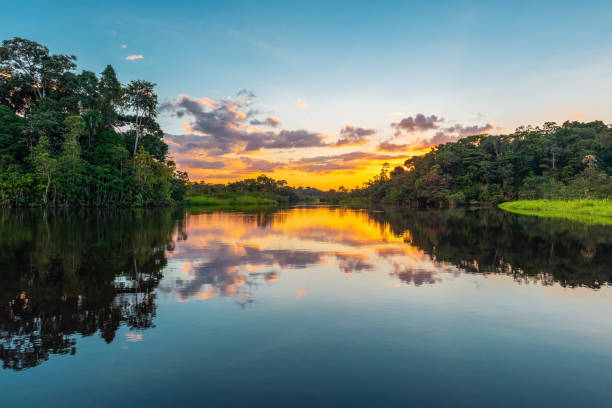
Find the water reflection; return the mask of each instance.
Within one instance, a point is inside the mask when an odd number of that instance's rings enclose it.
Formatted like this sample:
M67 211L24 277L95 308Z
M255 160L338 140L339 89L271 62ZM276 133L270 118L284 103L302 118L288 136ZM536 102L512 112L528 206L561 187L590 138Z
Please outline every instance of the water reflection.
M347 279L359 279L361 274L380 277L381 282L394 281L393 285L428 286L468 274L500 274L512 276L516 282L571 287L581 286L596 289L612 280L612 228L514 215L495 210L406 211L390 210L374 212L320 207L291 209L258 214L182 211L94 211L73 213L10 212L0 213L0 297L3 307L0 313L0 357L4 367L17 370L38 365L54 354L75 354L77 335L88 336L98 333L108 343L112 342L120 325L132 329L127 341L141 341L143 330L154 327L159 294L181 302L228 298L245 307L255 302L262 285L272 286L293 270L345 274ZM301 287L291 293L297 300L310 295L307 287Z
M540 218L510 214L495 210L467 211L463 210L417 212L388 211L384 214L376 213L370 214L374 220L387 225L397 234L405 234L409 231L407 243L418 247L433 259L452 264L466 273L501 274L513 276L517 282L537 282L547 285L556 283L564 287L582 286L596 289L612 281L612 227L585 224L571 221Z
M375 272L394 276L402 283L418 286L443 282L442 275L456 277L463 273L511 275L518 283L558 284L565 287L583 286L597 289L611 280L612 228L586 225L569 221L541 219L510 214L495 210L408 211L390 210L374 212L358 211L335 208L298 208L265 215L218 213L191 213L184 226L191 238L179 244L170 259L182 263L180 278L167 280L161 289L176 294L179 300L208 299L217 296L235 296L252 301L252 289L260 283L275 280L287 270L321 266L347 274Z
M243 299L240 304L253 302L253 289L260 284L274 281L285 272L292 269L301 269L323 265L347 274L383 271L396 275L402 281L418 285L436 282L436 272L454 270L451 266L435 260L415 246L405 244L410 237L409 231L397 233L393 231L390 225L376 221L368 212L342 209L322 208L298 208L265 215L258 215L223 213L192 213L187 217L185 227L190 239L178 243L170 258L180 264L180 275L173 279L168 277L160 289L165 292L175 294L180 301L211 298L217 296L232 296Z
M152 327L156 311L155 292L167 262L166 253L173 245L173 233L177 228L176 215L162 212L154 213L138 211L118 212L41 213L32 211L19 213L5 212L0 215L0 299L4 307L0 314L0 358L4 367L18 370L35 366L48 359L51 354L73 354L77 351L75 335L88 336L98 333L108 343L112 342L119 326L124 324L136 331Z

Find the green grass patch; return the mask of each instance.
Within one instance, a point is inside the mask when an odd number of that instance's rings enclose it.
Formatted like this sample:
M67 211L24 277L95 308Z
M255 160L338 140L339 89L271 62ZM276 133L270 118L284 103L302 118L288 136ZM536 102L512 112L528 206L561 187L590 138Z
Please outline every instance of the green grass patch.
M278 205L277 201L273 199L265 197L260 197L248 195L239 195L235 196L226 197L208 196L197 196L187 197L185 200L187 205L194 206L220 207L229 208L251 206L273 206Z
M560 218L593 224L612 225L612 200L604 199L596 200L522 200L502 203L498 206L504 210L519 214L541 216L539 217Z

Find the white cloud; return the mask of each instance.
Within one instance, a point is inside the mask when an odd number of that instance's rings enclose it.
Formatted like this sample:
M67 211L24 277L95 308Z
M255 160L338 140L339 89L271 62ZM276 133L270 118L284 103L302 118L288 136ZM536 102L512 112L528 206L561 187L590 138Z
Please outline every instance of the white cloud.
M127 60L131 61L143 59L145 57L141 54L137 54L133 55L130 55L126 57L125 56L125 60Z

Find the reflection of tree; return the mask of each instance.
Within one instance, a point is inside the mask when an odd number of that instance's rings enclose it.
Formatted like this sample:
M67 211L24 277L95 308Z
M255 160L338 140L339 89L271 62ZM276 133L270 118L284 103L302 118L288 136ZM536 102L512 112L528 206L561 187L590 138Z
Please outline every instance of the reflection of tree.
M393 210L384 212L374 212L369 215L381 223L388 224L397 235L404 234L409 242L423 250L437 261L448 262L468 272L481 273L500 273L514 276L519 281L535 280L547 284L557 282L564 286L582 286L597 288L612 281L612 228L603 226L587 225L571 221L521 216L496 210L402 211Z
M62 212L44 214L32 211L19 213L9 212L0 214L0 300L4 306L0 311L0 356L4 367L18 370L35 366L48 359L51 354L74 354L76 350L75 334L86 336L99 332L106 342L112 342L121 323L138 330L152 327L156 309L154 290L162 277L161 270L166 264L165 251L172 248L172 235L176 228L175 216L167 212L133 211L81 212L69 215Z

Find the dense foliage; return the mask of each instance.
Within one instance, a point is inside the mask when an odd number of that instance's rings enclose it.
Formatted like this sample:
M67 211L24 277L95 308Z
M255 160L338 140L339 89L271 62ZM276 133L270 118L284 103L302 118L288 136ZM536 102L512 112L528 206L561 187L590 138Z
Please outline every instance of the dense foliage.
M167 159L167 145L162 141L163 133L155 119L157 102L153 83L136 79L124 87L118 80L112 66L108 65L99 76L90 71L75 72L75 56L49 54L49 49L35 42L20 38L2 41L0 49L0 205L9 206L37 205L54 206L142 206L165 205L181 201L185 191L186 173L177 171L174 163Z
M187 197L198 197L209 198L206 202L215 203L211 198L222 199L234 199L238 204L242 202L250 202L245 198L250 198L257 199L253 203L260 203L265 202L277 204L291 204L299 202L309 202L316 201L322 192L317 189L309 187L303 188L295 188L288 186L286 180L276 180L265 175L261 175L253 179L246 179L226 184L211 184L203 181L188 183Z
M481 135L468 137L455 142L437 146L429 153L407 159L404 166L389 171L388 166L383 167L381 173L362 188L347 192L337 191L330 195L330 200L356 199L417 206L432 205L453 205L457 203L485 202L493 203L521 198L526 199L546 198L551 199L602 198L612 196L612 128L599 121L588 123L566 122L561 126L546 122L542 128L522 127L508 135Z

